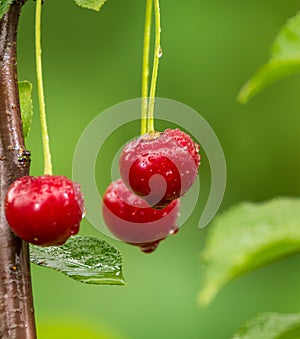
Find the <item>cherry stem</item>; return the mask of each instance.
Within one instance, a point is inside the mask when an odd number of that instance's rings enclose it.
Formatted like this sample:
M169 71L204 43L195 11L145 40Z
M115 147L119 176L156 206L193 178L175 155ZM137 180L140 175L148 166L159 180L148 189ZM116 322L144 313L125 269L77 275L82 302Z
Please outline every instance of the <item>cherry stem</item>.
M149 80L149 62L150 44L151 32L152 14L153 0L147 0L146 3L145 21L144 34L143 60L142 71L142 102L141 125L141 136L147 132L147 122L148 100L148 94L149 88L148 84Z
M51 155L49 141L49 137L47 127L45 105L44 90L43 86L42 67L42 60L41 37L41 14L42 0L36 0L36 9L35 32L35 41L36 63L37 82L38 92L38 96L40 116L41 131L42 135L42 139L44 158L44 174L52 175L52 168Z
M154 56L151 82L149 99L147 131L148 133L154 131L154 112L155 96L157 81L159 61L159 59L161 55L161 51L160 40L161 30L160 9L159 0L154 0L155 25L155 37Z

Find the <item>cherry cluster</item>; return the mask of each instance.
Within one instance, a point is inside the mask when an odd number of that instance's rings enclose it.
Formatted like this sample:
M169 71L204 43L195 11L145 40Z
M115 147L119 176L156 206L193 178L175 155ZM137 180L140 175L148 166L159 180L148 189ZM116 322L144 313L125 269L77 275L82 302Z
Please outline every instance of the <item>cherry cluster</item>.
M150 132L128 143L122 151L119 161L119 166L121 178L111 183L104 194L102 211L105 223L113 235L123 241L140 247L142 251L148 253L153 251L161 240L165 239L168 235L176 233L178 229L177 220L179 213L180 199L191 187L197 175L200 162L199 147L189 135L178 129L167 129L163 132Z
M102 208L103 217L106 224L111 233L124 242L140 247L143 252L150 253L155 249L161 240L178 231L177 219L179 215L180 199L191 187L197 175L200 162L199 147L190 136L178 129L173 130L167 129L163 133L153 132L143 135L127 144L120 155L119 164L121 178L111 183L104 194ZM69 237L78 233L80 223L84 214L84 200L79 184L73 182L64 176L44 175L39 177L25 176L17 179L10 187L6 195L4 207L7 221L15 234L24 240L37 245L46 246L63 245Z

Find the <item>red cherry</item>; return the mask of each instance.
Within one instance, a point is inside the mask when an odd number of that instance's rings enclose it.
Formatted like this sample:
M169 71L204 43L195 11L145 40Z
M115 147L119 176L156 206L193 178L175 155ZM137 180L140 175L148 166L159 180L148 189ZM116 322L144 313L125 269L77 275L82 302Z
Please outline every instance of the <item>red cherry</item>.
M157 132L146 134L128 143L123 150L120 156L119 163L120 174L125 184L137 194L142 197L154 208L162 208L168 205L172 201L185 194L191 187L198 173L198 168L200 164L199 146L194 142L190 136L178 129L172 130L168 129L161 133Z
M104 220L109 230L119 239L133 245L138 246L146 253L150 253L157 247L158 243L169 235L174 233L178 230L177 221L179 206L179 199L175 200L165 208L158 210L151 207L142 199L136 195L126 187L123 181L120 179L109 185L104 195L102 209Z
M25 176L18 179L11 185L6 195L5 202L5 212L8 223L16 235L26 241L34 244L43 246L62 245L70 236L78 233L81 220L83 216L84 206L83 196L78 183L74 183L66 177L62 176L57 176L46 175L38 177Z

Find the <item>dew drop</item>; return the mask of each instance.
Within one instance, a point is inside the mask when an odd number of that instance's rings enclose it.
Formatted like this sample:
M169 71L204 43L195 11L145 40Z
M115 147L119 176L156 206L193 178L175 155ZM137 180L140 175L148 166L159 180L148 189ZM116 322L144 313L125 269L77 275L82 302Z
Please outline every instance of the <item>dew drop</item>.
M40 209L40 203L35 203L34 205L34 209L35 211Z
M160 45L158 53L158 57L161 58L163 55L163 51L161 46Z
M171 174L173 174L171 170L167 170L169 171L166 171L165 175L166 177L171 176L173 175Z
M146 161L141 161L140 166L142 168L146 168L147 166L147 165Z
M175 228L170 230L169 235L175 235L179 230L179 228L177 227Z
M157 247L159 243L159 241L155 241L155 242L143 244L140 247L141 251L145 253L152 253Z

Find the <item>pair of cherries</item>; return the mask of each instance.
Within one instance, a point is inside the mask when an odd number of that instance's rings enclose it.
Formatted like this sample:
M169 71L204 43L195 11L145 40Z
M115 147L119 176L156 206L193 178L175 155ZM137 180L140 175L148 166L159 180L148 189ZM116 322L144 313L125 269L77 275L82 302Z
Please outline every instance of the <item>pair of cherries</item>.
M173 130L167 129L162 133L154 132L143 135L127 144L120 155L119 164L120 173L122 178L111 183L104 194L102 211L105 223L110 231L120 240L140 247L143 252L152 252L157 246L161 240L165 239L168 235L176 233L178 229L177 220L179 213L180 202L179 198L187 192L192 185L198 173L198 168L200 164L199 146L195 144L190 136L178 129Z
M152 252L161 240L178 231L177 220L179 212L179 197L186 193L193 183L197 174L200 163L199 146L192 141L191 137L178 129L174 130L168 129L161 133L155 132L144 135L127 144L121 154L119 163L120 173L122 178L110 184L104 195L102 209L104 220L109 230L120 240L138 246L145 252ZM84 200L78 184L63 176L44 175L39 177L25 176L15 181L8 190L5 200L5 212L7 220L14 233L24 240L37 245L47 246L63 244L70 236L78 233L80 222L84 213Z

